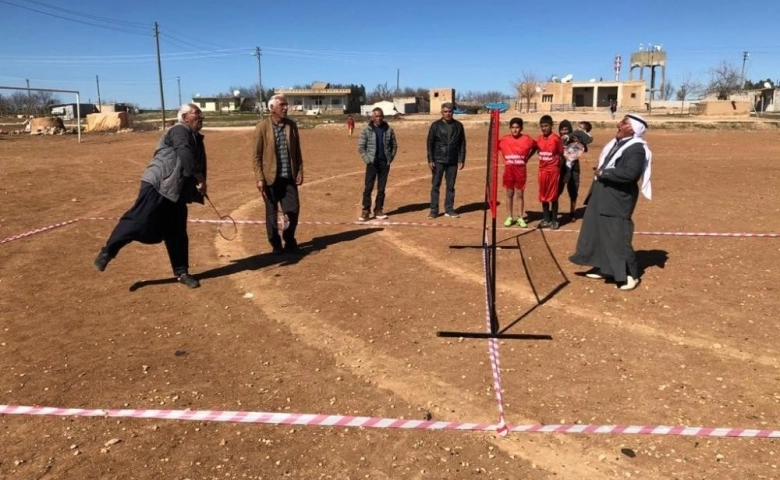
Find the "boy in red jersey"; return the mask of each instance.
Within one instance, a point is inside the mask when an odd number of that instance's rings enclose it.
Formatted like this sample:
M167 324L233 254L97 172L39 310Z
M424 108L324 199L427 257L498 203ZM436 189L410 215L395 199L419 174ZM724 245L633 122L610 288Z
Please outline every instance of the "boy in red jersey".
M522 134L523 122L521 118L515 117L510 120L510 133L501 138L498 145L498 150L503 155L505 165L503 177L503 186L506 190L508 216L504 223L504 227L510 227L515 223L513 212L514 200L517 199L518 213L516 224L524 229L528 226L525 219L524 200L524 192L527 178L526 165L531 156L537 151L536 143L530 136Z
M539 122L542 134L536 140L539 158L538 179L538 196L543 208L543 218L538 227L558 229L559 225L557 218L558 208L558 191L563 155L563 145L560 137L552 131L553 119L548 115L543 115Z

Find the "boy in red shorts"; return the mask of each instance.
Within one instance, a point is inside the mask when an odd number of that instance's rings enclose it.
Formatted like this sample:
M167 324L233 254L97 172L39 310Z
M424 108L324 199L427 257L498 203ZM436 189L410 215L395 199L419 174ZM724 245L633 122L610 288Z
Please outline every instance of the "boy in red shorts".
M510 120L510 133L501 138L497 147L504 159L503 186L506 190L508 216L504 223L504 227L511 227L515 222L513 214L514 200L517 199L518 213L516 224L523 228L527 228L524 206L524 192L527 177L526 166L530 158L536 151L536 143L530 136L522 134L523 122L521 118L515 117Z
M541 135L536 140L539 158L538 179L538 196L543 208L543 219L538 226L544 228L559 229L559 224L557 219L558 207L558 191L563 155L563 145L560 137L552 131L553 119L548 115L543 115L540 120Z

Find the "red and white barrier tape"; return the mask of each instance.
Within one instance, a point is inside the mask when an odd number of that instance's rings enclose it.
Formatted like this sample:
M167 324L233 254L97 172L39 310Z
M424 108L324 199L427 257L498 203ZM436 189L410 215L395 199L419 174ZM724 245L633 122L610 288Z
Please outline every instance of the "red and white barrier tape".
M487 423L411 420L374 417L266 412L191 410L123 409L93 409L0 405L0 414L11 415L75 417L128 418L262 424L340 427L408 429L431 430L482 431L495 432L499 431L499 426ZM627 434L720 437L780 438L780 430L672 426L610 425L505 425L507 432L526 433L608 434Z
M6 243L44 232L57 228L78 222L80 219L74 219L63 222L35 229L30 231L5 238L0 240L0 244Z
M497 338L489 338L488 341L490 364L494 383L494 391L497 402L499 417L499 422L496 428L497 433L503 436L507 435L508 431L505 419L503 401L503 393L500 369L499 342ZM492 333L490 296L487 273L488 273L488 248L483 248L483 266L485 274L485 309L487 329L488 333ZM488 234L486 228L483 235L483 246L488 244Z
M298 225L314 225L339 226L348 225L371 226L402 226L436 228L469 229L480 229L480 226L456 225L444 223L422 222L401 222L379 221L374 220L363 222L358 221L350 222L324 221L301 221ZM655 236L706 237L741 238L780 238L780 233L718 232L673 232L651 231L636 231L634 235ZM0 245L84 220L119 220L115 217L87 217L70 220L51 225L8 237L0 240ZM266 225L264 220L235 220L236 224L258 226ZM204 219L188 219L189 223L214 224L222 223L220 220ZM579 230L571 230L567 229L553 230L544 229L546 232L567 233L579 233ZM510 227L499 227L499 230L519 232L528 231Z

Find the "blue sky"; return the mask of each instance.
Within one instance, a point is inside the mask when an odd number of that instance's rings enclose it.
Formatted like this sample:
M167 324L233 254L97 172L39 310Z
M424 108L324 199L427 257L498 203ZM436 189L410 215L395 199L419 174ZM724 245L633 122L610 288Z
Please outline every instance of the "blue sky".
M744 50L750 52L746 65L747 79L780 78L780 40L771 34L771 20L780 17L780 2L763 2L744 8L723 0L696 0L619 2L595 0L563 3L487 0L352 2L295 1L275 2L235 0L231 2L162 0L56 2L52 0L0 0L0 26L5 40L0 48L0 85L37 87L79 90L83 101L97 101L97 74L102 101L133 102L143 107L159 108L160 102L153 25L159 23L166 108L176 108L180 81L182 102L197 94L207 96L227 91L232 86L252 86L258 82L258 63L251 54L256 46L262 47L263 85L277 88L320 81L363 84L370 91L379 83L395 87L398 68L401 87L454 87L458 92L495 90L511 92L511 83L525 71L543 78L572 74L575 80L612 79L615 54L623 55L622 79L628 79L628 56L642 44L661 44L668 55L667 80L676 86L686 74L705 83L713 66L725 60L741 69ZM62 101L73 101L72 95L60 94Z

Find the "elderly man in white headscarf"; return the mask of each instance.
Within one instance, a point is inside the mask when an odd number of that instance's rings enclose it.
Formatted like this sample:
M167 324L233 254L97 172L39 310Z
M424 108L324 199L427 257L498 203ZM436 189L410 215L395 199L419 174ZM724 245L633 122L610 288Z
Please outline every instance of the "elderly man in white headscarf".
M632 244L634 226L632 215L637 202L640 190L638 183L641 177L641 192L648 199L652 198L650 179L652 154L643 138L648 123L639 115L628 114L617 125L616 138L607 144L601 153L591 189L586 200L586 211L574 254L569 259L573 263L594 268L582 274L588 278L597 279L613 278L621 290L633 290L639 284L639 270Z

